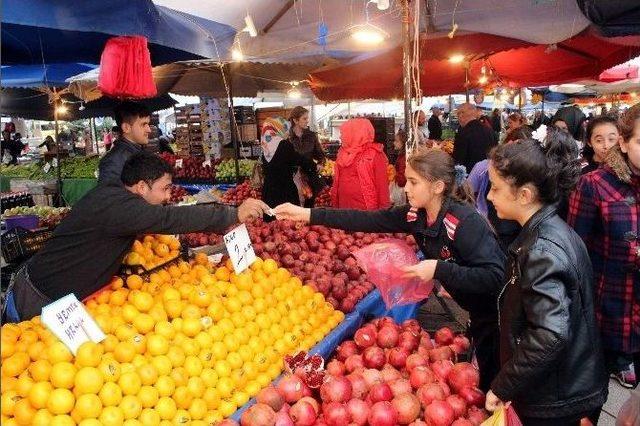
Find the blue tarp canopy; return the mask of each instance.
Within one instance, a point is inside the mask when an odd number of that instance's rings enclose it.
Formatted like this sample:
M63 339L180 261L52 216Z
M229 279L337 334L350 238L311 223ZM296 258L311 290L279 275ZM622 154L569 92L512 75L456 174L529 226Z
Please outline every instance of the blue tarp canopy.
M0 70L0 86L3 88L28 88L51 87L67 87L66 79L70 77L93 69L97 67L96 65L77 63L61 63L59 64L19 65L3 65Z
M2 5L1 48L2 46L2 64L82 63L98 63L106 41L113 36L128 35L141 35L147 37L153 65L157 65L179 61L207 58L226 59L236 33L232 27L154 4L151 0L3 0Z

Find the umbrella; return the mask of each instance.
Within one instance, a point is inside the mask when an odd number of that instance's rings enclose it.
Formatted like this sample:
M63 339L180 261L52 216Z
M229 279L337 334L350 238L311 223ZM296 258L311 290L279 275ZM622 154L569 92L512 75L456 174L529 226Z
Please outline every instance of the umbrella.
M235 36L235 30L229 26L156 5L150 0L81 0L3 0L2 5L2 64L29 64L81 62L98 63L105 43L111 37L121 35L142 35L148 39L153 65L185 60L226 57Z
M640 46L624 46L611 43L587 32L551 46L533 44L518 40L478 33L474 34L457 35L452 39L445 36L421 40L421 92L425 97L465 92L465 67L461 63L454 64L446 58L455 54L463 55L468 66L470 87L477 87L482 68L491 73L495 84L514 87L539 86L569 82L577 79L596 78L604 70L640 54ZM355 60L344 65L316 70L310 74L312 90L318 98L327 101L374 98L387 99L402 96L402 71L401 48L396 48L384 53L361 60Z
M0 86L4 88L27 88L50 87L63 87L67 86L66 79L71 76L91 70L96 68L96 65L77 63L57 63L55 64L49 64L9 66L5 65L1 66Z
M237 97L255 97L258 92L271 91L281 91L291 87L289 82L302 80L306 79L311 69L310 65L294 64L247 62L237 62L224 65L227 79L227 84L231 86L233 95ZM215 62L188 62L170 64L154 67L153 72L154 79L159 94L172 93L183 95L202 95L216 97L227 97L228 93L223 80L219 63ZM99 68L67 79L69 90L78 97L87 100L96 99L102 95L97 87Z

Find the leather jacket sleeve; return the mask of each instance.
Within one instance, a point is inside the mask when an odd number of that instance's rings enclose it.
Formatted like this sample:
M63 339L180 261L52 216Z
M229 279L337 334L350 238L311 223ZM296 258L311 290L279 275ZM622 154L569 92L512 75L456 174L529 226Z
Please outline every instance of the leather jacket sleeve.
M534 247L527 253L525 263L527 267L521 271L520 279L513 284L519 286L521 299L525 320L521 331L514 330L513 355L503 366L491 385L491 390L503 401L510 401L522 392L526 391L530 383L544 379L563 352L569 339L570 319L569 305L570 301L564 282L567 278L564 271L569 270L570 265L562 265L563 261L548 250Z
M103 157L99 163L99 167L98 184L102 185L109 184L116 184L121 185L121 175L124 164L127 158L123 152L114 148Z

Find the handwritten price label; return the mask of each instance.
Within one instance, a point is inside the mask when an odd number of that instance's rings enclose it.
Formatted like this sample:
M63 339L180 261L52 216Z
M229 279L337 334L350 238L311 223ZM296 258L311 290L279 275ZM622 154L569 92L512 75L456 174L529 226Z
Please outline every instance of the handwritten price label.
M182 168L183 166L183 159L176 159L175 164L175 168Z
M256 257L246 226L242 224L224 236L224 242L236 273L239 274L249 267L256 259Z
M43 169L44 173L48 173L49 172L51 168L51 164L49 163L45 163L45 166L44 164Z
M70 350L75 355L78 348L81 344L87 341L99 342L105 339L106 336L92 317L86 311L83 304L78 300L74 294L69 294L42 308L41 320L44 325L56 335Z

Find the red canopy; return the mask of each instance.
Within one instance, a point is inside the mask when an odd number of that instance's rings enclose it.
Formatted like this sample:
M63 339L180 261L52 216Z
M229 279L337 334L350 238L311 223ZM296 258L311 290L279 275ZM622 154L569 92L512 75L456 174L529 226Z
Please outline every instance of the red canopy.
M624 65L617 66L604 71L599 75L599 80L607 83L630 79L634 79L638 78L639 67L635 65L623 64Z
M478 80L483 66L492 69L503 85L514 87L539 86L564 83L581 79L596 79L602 71L640 54L640 46L626 46L612 43L586 32L552 46L533 44L519 40L479 33L458 35L452 39L445 37L426 39L421 42L421 88L423 96L435 96L463 92L465 88L465 74L463 64L452 64L447 58L459 54L465 55L470 64L469 79L471 87L479 87ZM384 53L353 61L343 65L318 69L310 74L311 89L318 98L325 101L333 101L351 99L388 99L402 97L402 49L398 47Z

